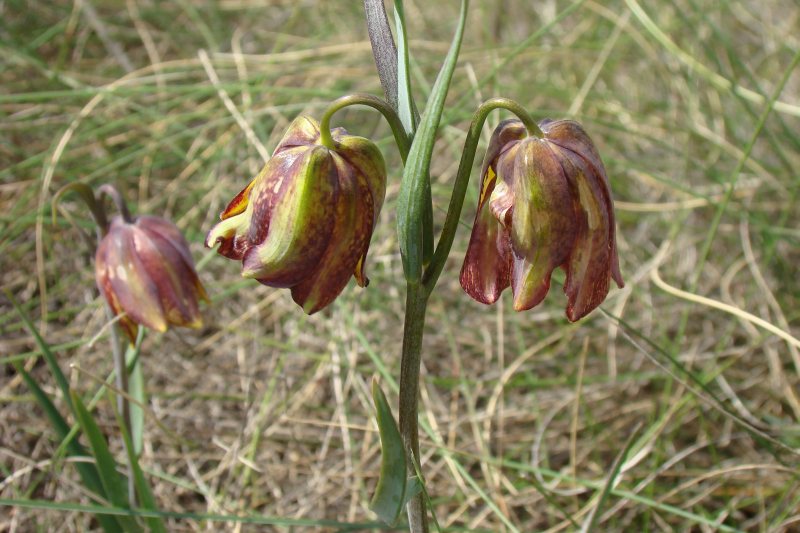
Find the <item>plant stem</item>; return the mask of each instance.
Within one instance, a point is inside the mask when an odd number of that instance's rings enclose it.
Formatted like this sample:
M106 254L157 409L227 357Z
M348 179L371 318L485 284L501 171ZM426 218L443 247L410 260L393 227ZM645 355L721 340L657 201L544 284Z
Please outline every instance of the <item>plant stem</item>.
M120 413L123 423L128 434L133 438L130 408L129 402L127 396L129 388L127 367L118 326L115 322L111 327L111 339L113 359L115 370L115 384L118 390L117 395L117 408ZM128 499L131 507L136 507L136 496L133 471L130 460L126 461L128 484ZM106 315L109 320L116 318L107 303L106 305ZM132 448L127 455L128 458L133 457L135 452ZM122 445L127 446L127 442Z
M381 113L387 121L393 133L404 164L412 142L406 134L400 118L389 103L373 95L368 94L356 93L339 98L331 103L325 111L320 122L320 142L329 149L336 149L330 130L330 118L339 110L352 105L363 105L374 108Z
M133 218L124 199L117 188L111 184L103 184L98 189L98 196L100 199L104 195L109 196L118 209L120 216L125 223L133 223Z
M412 455L411 461L420 463L418 431L418 405L422 339L428 295L422 286L408 283L407 293L399 391L399 429L407 449ZM414 533L428 533L427 513L421 492L408 502L407 509L410 531ZM413 463L409 463L409 475L415 475Z
M437 282L451 248L464 200L481 130L487 116L492 110L500 108L508 109L519 116L531 136L543 137L541 130L527 112L515 101L503 98L493 98L483 103L475 113L466 139L444 227L432 261L425 273L422 284L408 282L401 364L399 426L401 435L415 462L420 463L418 432L418 405L422 339L428 298ZM409 500L407 508L410 531L414 533L428 533L427 515L422 493ZM412 462L409 474L415 475Z

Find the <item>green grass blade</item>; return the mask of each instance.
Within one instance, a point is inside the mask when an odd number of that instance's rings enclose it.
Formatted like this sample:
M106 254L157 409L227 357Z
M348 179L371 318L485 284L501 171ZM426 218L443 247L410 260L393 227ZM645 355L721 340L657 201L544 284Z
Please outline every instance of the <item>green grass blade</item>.
M90 456L83 446L70 436L70 426L62 416L48 396L24 368L20 363L15 362L13 365L16 371L22 378L47 416L58 438L66 442L66 451L69 456L76 457L85 457ZM74 462L75 466L85 487L105 500L106 494L95 465L87 462ZM97 519L104 531L111 533L119 530L120 526L114 517L103 515L96 515Z
M142 508L149 511L158 511L158 507L149 485L138 462L139 454L135 449L121 416L116 409L114 412L121 435L124 441L125 448L133 477L134 484L137 496ZM155 516L151 516L144 519L149 531L159 533L167 531L162 518Z
M55 357L48 344L43 338L9 291L5 293L26 328L33 337L43 356L64 398L71 410L75 413L71 400L69 383L66 377L61 370Z
M597 502L581 529L581 533L588 533L594 531L603 508L614 487L615 482L627 457L636 441L636 437L639 431L640 426L636 426L631 433L622 451L616 458Z
M97 466L100 478L110 503L114 506L124 508L129 508L125 479L116 471L116 463L109 449L104 436L90 413L77 394L72 393L72 399L78 421L91 447ZM120 517L119 521L126 532L137 532L142 530L133 517Z
M370 504L370 509L377 514L379 518L391 527L396 523L406 502L406 492L408 473L404 443L386 398L379 386L377 380L373 380L372 391L381 443L381 462L380 475L373 498Z
M430 188L429 171L433 148L446 97L461 45L469 0L462 0L459 21L452 43L432 90L406 162L397 202L397 218L398 236L405 275L408 283L417 284L421 279L424 260L425 209L426 190Z
M0 498L0 506L6 506L39 510L50 510L66 512L78 512L119 516L163 517L184 520L202 521L210 524L216 522L246 524L269 525L285 528L312 528L341 531L353 531L362 530L374 531L384 529L380 522L348 522L320 519L286 518L262 515L244 515L204 513L136 510L111 506L85 505L69 502L56 502L45 500Z

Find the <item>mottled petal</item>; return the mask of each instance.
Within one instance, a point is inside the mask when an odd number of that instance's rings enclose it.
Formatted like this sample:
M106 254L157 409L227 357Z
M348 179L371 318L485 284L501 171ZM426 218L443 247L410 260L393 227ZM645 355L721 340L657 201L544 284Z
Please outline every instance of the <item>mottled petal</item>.
M603 201L607 206L607 210L610 221L611 260L610 267L612 277L620 288L625 285L621 275L616 247L616 238L615 217L609 179L599 153L591 139L579 123L570 120L550 121L543 129L548 139L552 142L579 155L586 163L592 171L589 175L595 176Z
M505 161L513 158L520 139L524 138L526 134L525 128L519 120L511 119L501 122L493 132L482 165L482 179L477 211L466 256L461 270L460 281L463 289L474 299L482 303L489 304L496 302L503 290L510 285L511 261L511 253L508 227L513 206L513 192L509 186L512 178L502 174L510 171L513 167Z
M273 156L293 147L306 146L314 145L318 141L320 134L319 125L316 120L309 116L305 115L301 115L294 119L274 151Z
M137 323L160 332L167 331L167 321L161 305L157 286L149 276L147 270L138 255L135 237L136 228L115 218L109 232L98 251L104 246L108 246L105 252L105 275L109 281L111 291L115 296L120 308Z
M489 166L493 166L496 173L503 179L503 170L499 169L497 161L503 153L509 150L517 144L517 142L525 138L527 134L522 122L517 119L508 119L501 122L495 129L492 135L482 164L481 175L485 177ZM483 199L485 189L482 189L481 200ZM491 190L486 193L491 195Z
M274 169L274 179L265 179L254 188L251 195L253 213L248 238L251 243L261 242L246 251L243 260L242 277L253 278L267 285L275 287L290 287L298 283L314 271L330 237L337 191L336 172L330 152L325 147L317 146L303 151L300 156L289 160L288 166ZM270 160L270 165L282 165L284 152ZM268 220L268 224L261 224L261 220Z
M495 188L496 176L493 168L489 165L483 180L479 209L476 215L465 259L460 274L460 282L463 289L474 299L485 304L491 304L497 301L502 291L509 286L511 258L508 232L494 216L487 197L487 190L490 197Z
M302 306L306 313L313 314L330 304L344 289L365 252L371 236L374 210L368 180L358 169L337 155L334 155L338 175L339 191L335 214L333 218L334 228L330 236L329 245L319 260L317 269L307 278L292 288L292 296L295 302Z
M197 300L198 278L191 264L186 264L182 251L159 233L140 230L134 234L137 253L151 279L157 288L162 308L168 324L196 328L202 327L202 320Z
M190 252L188 244L177 226L164 218L152 216L143 215L136 218L135 226L143 230L148 234L156 234L160 236L173 248L178 252L184 263L188 265L193 269L194 262Z
M95 260L95 270L97 286L103 295L112 313L115 317L124 315L117 321L121 328L128 338L131 343L135 342L138 330L138 326L125 312L113 291L110 278L107 257L110 246L106 240L103 240L97 248Z
M512 216L511 240L514 258L511 284L514 297L514 308L519 311L529 309L541 302L548 292L552 271L566 262L572 249L577 231L576 208L569 182L556 156L544 140L530 138L520 143L514 168L514 195L515 203Z
M241 260L246 252L250 247L250 243L247 239L247 234L249 230L252 210L248 210L243 213L224 220L213 227L206 236L205 246L210 248L219 244L218 253L223 256L232 259Z
M603 192L603 183L593 168L580 156L569 150L555 147L567 172L571 173L577 189L580 207L585 222L580 225L574 248L566 268L567 275L564 288L565 293L568 297L567 315L570 321L577 321L602 303L608 292L611 273L612 254L616 256L613 245L614 228L612 224L612 211Z
M334 131L334 139L337 143L336 153L348 164L356 170L364 181L372 204L373 217L369 231L370 236L378 222L378 217L385 198L387 181L385 164L382 155L376 145L367 139L360 137L348 135L345 130ZM355 268L354 275L360 287L368 286L369 281L365 272L365 263L369 245L368 241Z

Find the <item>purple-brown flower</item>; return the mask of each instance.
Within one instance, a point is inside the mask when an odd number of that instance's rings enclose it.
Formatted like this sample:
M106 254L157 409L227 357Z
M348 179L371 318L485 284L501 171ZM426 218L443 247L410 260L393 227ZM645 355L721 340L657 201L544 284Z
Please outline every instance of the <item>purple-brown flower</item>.
M329 149L321 143L318 123L310 117L302 116L295 119L261 172L234 198L220 215L221 221L208 234L205 246L212 247L219 244L218 253L226 257L242 261L242 276L255 279L268 286L291 289L292 298L310 315L329 305L342 291L352 275L361 287L368 285L364 265L371 237L385 196L386 172L382 156L375 144L364 138L350 135L340 127L332 131L335 148Z
M176 226L163 218L146 215L127 219L127 212L124 217L114 217L109 225L108 232L102 239L96 251L95 268L97 285L115 315L125 314L118 321L131 342L135 341L138 324L163 333L170 325L197 328L202 327L202 319L198 305L198 299L208 301L206 293L195 271L194 263L185 240Z
M564 290L568 298L566 313L569 321L577 321L602 303L608 293L611 279L621 288L624 284L619 269L615 238L614 210L607 175L595 146L580 124L572 120L544 121L539 124L544 138L529 136L519 120L508 120L501 123L493 133L482 167L482 184L477 213L460 278L463 289L475 299L486 304L494 303L506 287L511 286L514 298L514 309L518 311L530 309L541 302L549 290L552 271L559 266L567 272Z

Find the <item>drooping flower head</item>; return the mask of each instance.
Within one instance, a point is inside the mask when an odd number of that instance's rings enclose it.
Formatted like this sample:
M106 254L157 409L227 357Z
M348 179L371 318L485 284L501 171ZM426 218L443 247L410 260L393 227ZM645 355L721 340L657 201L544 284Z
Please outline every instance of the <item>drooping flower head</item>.
M569 321L576 321L592 311L606 298L612 278L620 288L624 285L619 269L616 247L613 205L607 176L598 152L588 135L578 123L570 120L544 121L540 125L544 138L529 136L519 120L506 120L498 126L492 136L482 168L482 182L478 209L460 279L463 289L475 299L486 304L494 303L506 287L511 286L514 299L514 309L518 311L530 309L541 302L549 290L552 271L559 266L567 272L564 290L568 298L566 313Z
M302 116L295 119L263 169L229 204L219 217L223 220L208 233L205 246L212 247L219 244L218 253L229 258L242 261L242 276L255 279L268 286L291 289L292 298L310 315L329 305L346 286L352 275L362 288L369 282L363 270L369 244L385 195L386 173L383 157L375 144L364 138L350 135L339 127L331 132L336 148L330 149L321 144L319 124L310 117Z
M163 218L151 216L128 218L127 214L113 218L97 249L95 259L96 282L114 314L119 315L124 313L119 322L131 343L135 340L139 324L163 333L170 325L197 328L202 327L202 318L197 304L200 299L208 301L206 293L195 271L194 264L186 241L176 226Z

